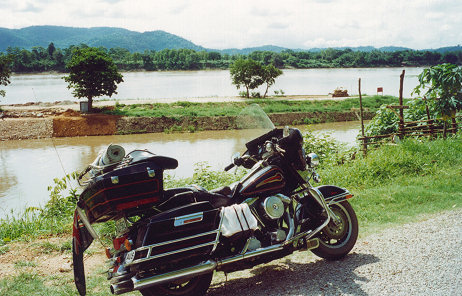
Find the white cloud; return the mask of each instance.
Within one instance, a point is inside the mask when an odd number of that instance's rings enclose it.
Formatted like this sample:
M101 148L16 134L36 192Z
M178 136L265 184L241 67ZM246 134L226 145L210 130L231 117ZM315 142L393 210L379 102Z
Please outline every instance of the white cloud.
M0 9L0 27L17 28L33 25L57 25L83 27L102 26L122 27L141 32L145 31L162 30L181 36L199 45L212 48L246 47L270 44L293 48L372 45L377 47L389 45L403 46L415 48L432 48L459 44L461 39L462 17L462 0L374 0L291 0L287 1L263 0L236 0L232 1L216 0L137 0L35 0L5 0Z

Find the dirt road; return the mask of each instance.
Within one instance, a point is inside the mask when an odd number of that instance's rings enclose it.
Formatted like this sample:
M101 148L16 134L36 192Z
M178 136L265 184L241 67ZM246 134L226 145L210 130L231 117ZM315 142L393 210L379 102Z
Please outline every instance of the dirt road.
M342 260L335 262L325 261L307 253L298 252L293 255L253 269L228 275L228 282L224 284L217 281L217 277L214 278L213 284L207 295L235 296L256 295L390 295L462 295L462 210L458 209L428 219L422 222L408 224L386 230L359 240L352 253Z

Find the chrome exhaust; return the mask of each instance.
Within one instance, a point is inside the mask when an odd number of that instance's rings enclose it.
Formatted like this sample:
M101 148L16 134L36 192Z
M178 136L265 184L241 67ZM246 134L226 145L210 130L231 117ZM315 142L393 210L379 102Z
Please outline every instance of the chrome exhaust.
M209 261L195 266L173 271L163 274L153 276L145 278L140 278L136 276L132 277L131 279L133 286L133 290L139 290L151 287L152 286L180 280L186 280L196 276L205 274L214 271L218 264L214 261L210 260Z
M129 279L130 280L123 281L116 284L112 284L110 285L110 289L111 293L117 295L133 291L133 282Z

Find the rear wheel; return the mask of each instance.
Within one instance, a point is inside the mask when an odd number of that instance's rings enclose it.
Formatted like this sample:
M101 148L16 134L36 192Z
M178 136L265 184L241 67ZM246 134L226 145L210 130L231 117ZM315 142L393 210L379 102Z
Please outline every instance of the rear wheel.
M355 213L348 201L343 201L343 202L330 206L331 209L338 218L339 222L335 223L332 219L328 225L321 230L317 237L319 238L319 247L311 251L318 256L328 260L337 260L342 258L348 254L356 243L358 232L358 221Z
M201 275L188 280L179 281L157 286L152 287L141 290L140 291L143 296L195 296L204 295L208 289L210 285L213 275L213 273L208 273L210 274Z

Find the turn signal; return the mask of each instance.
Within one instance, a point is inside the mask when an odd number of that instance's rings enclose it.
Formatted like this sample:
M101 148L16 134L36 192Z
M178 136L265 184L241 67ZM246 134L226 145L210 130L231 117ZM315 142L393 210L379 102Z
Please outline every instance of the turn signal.
M108 259L111 259L112 258L111 249L110 248L106 248L105 251L105 253Z
M132 242L130 240L126 239L124 242L125 249L128 251L131 251L132 249Z

